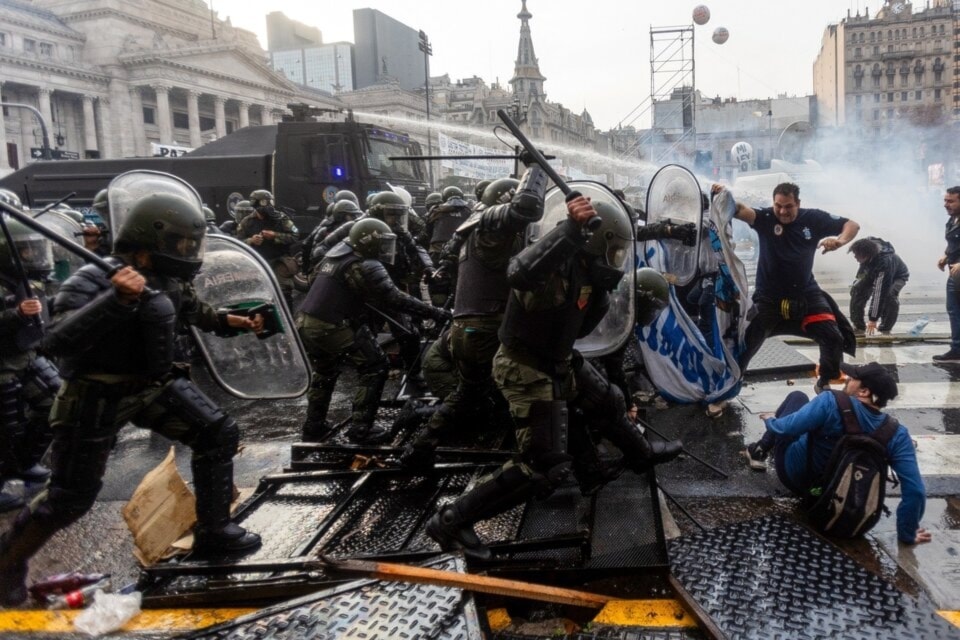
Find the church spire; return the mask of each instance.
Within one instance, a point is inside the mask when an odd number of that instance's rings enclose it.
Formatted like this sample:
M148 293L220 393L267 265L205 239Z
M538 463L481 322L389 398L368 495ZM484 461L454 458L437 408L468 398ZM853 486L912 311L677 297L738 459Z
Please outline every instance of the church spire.
M527 104L535 97L545 101L543 84L546 79L540 72L537 59L535 55L529 24L532 15L527 9L527 0L522 0L522 7L516 18L521 20L520 40L518 46L518 51L513 78L509 81L515 94L523 104Z

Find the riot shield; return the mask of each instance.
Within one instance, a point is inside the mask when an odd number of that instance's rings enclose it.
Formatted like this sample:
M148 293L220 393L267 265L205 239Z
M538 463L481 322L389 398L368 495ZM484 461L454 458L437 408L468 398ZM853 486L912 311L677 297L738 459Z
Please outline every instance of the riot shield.
M586 357L598 357L615 351L623 345L633 329L635 321L634 281L635 263L635 256L629 252L622 268L625 273L616 290L611 293L610 307L606 315L593 332L576 342L575 347ZM544 216L539 223L531 224L528 231L530 241L534 241L561 222L567 215L567 211L564 193L558 188L553 188L546 194L544 206ZM606 186L599 183L584 181L573 181L568 183L569 187L595 202L605 202L627 213L621 202Z
M694 175L687 169L678 165L667 165L658 170L651 180L647 194L647 224L666 222L677 224L694 223L698 231L696 245L690 246L677 239L648 240L644 244L658 242L662 250L665 276L672 285L683 286L690 283L697 274L702 233L698 232L702 227L703 203L700 187Z
M194 202L199 210L203 206L201 198L193 187L180 178L166 173L147 170L134 170L120 174L111 181L108 187L109 223L114 239L133 205L144 196L160 193L177 194L190 202Z
M69 215L61 211L50 210L35 218L37 222L59 236L81 246L83 226ZM83 259L55 243L51 243L52 247L54 266L53 276L57 281L62 282L85 264Z
M191 326L191 331L214 379L228 393L243 399L297 397L306 392L310 379L307 357L272 270L262 258L243 243L229 236L209 236L203 264L193 283L200 299L217 309L231 309L241 313L253 311L265 304L273 305L275 311L266 324L276 326L277 332L263 339L249 332L230 338L222 338Z

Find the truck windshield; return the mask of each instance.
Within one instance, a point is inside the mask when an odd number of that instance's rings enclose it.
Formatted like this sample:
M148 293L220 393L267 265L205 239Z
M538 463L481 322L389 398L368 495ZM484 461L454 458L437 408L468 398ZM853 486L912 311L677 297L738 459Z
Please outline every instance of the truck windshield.
M371 175L385 179L393 179L417 181L421 179L419 172L419 161L392 160L388 158L411 155L407 144L369 137L366 159L367 165Z

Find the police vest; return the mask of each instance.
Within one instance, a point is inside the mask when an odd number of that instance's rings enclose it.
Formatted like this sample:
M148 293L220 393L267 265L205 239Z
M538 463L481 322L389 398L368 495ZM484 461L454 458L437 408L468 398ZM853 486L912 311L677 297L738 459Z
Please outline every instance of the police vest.
M579 259L574 258L561 268L562 278L551 278L544 287L532 293L534 299L530 309L521 304L520 296L531 294L514 290L509 293L504 319L499 331L500 342L514 351L531 356L531 361L527 363L549 373L553 364L566 360L571 354L574 343L578 337L593 296L593 288L586 272Z
M350 266L362 260L361 256L352 253L341 257L327 257L322 260L317 270L317 276L299 310L327 323L338 324L346 320L354 320L363 315L365 308L362 296L347 284L345 275Z
M465 222L470 215L470 209L463 207L458 207L454 208L446 209L437 212L434 220L432 233L429 243L431 250L436 246L441 246L447 242L453 235L457 228Z
M461 249L454 308L453 314L455 318L475 315L488 316L502 314L506 307L510 289L506 275L506 261L500 266L495 267L480 259L476 247L478 231L474 228Z

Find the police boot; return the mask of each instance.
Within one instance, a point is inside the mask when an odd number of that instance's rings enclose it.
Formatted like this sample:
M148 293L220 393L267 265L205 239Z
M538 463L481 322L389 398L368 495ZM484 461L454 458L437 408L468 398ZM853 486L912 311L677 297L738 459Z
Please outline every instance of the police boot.
M261 542L260 536L245 529L230 521L230 505L233 495L233 462L215 462L208 460L193 460L191 464L196 494L196 509L197 523L194 530L194 552L206 555L223 555L249 551L260 546Z
M629 469L638 474L644 473L654 466L675 459L682 451L683 446L680 440L650 442L637 426L625 417L614 422L604 435L623 452L625 461Z
M0 512L7 512L22 507L24 503L22 498L11 493L0 491ZM0 477L0 486L4 485L4 480Z
M326 407L319 408L313 403L308 403L306 418L301 428L301 442L320 442L326 439L330 434L332 430L325 418L327 412Z
M28 595L26 584L28 569L28 560L59 530L69 524L73 519L61 521L54 517L47 503L41 503L36 512L31 512L30 508L23 508L17 515L10 529L0 537L0 606L16 606L26 601Z
M569 449L573 457L572 462L575 476L580 488L581 496L592 496L603 486L619 477L625 469L624 457L618 453L612 451L601 442L596 444L587 432L586 428L580 424L580 420L576 420L569 428L570 445Z
M391 427L376 424L375 420L387 374L386 370L377 370L363 374L358 381L359 385L354 400L351 426L346 434L349 440L355 444L368 445L381 444L391 439L392 435Z
M528 500L537 493L538 483L517 465L509 463L505 467L496 471L493 477L481 483L452 503L442 507L427 523L426 532L445 551L461 550L467 557L483 561L491 560L492 556L490 549L480 540L473 527L474 523L492 517Z

